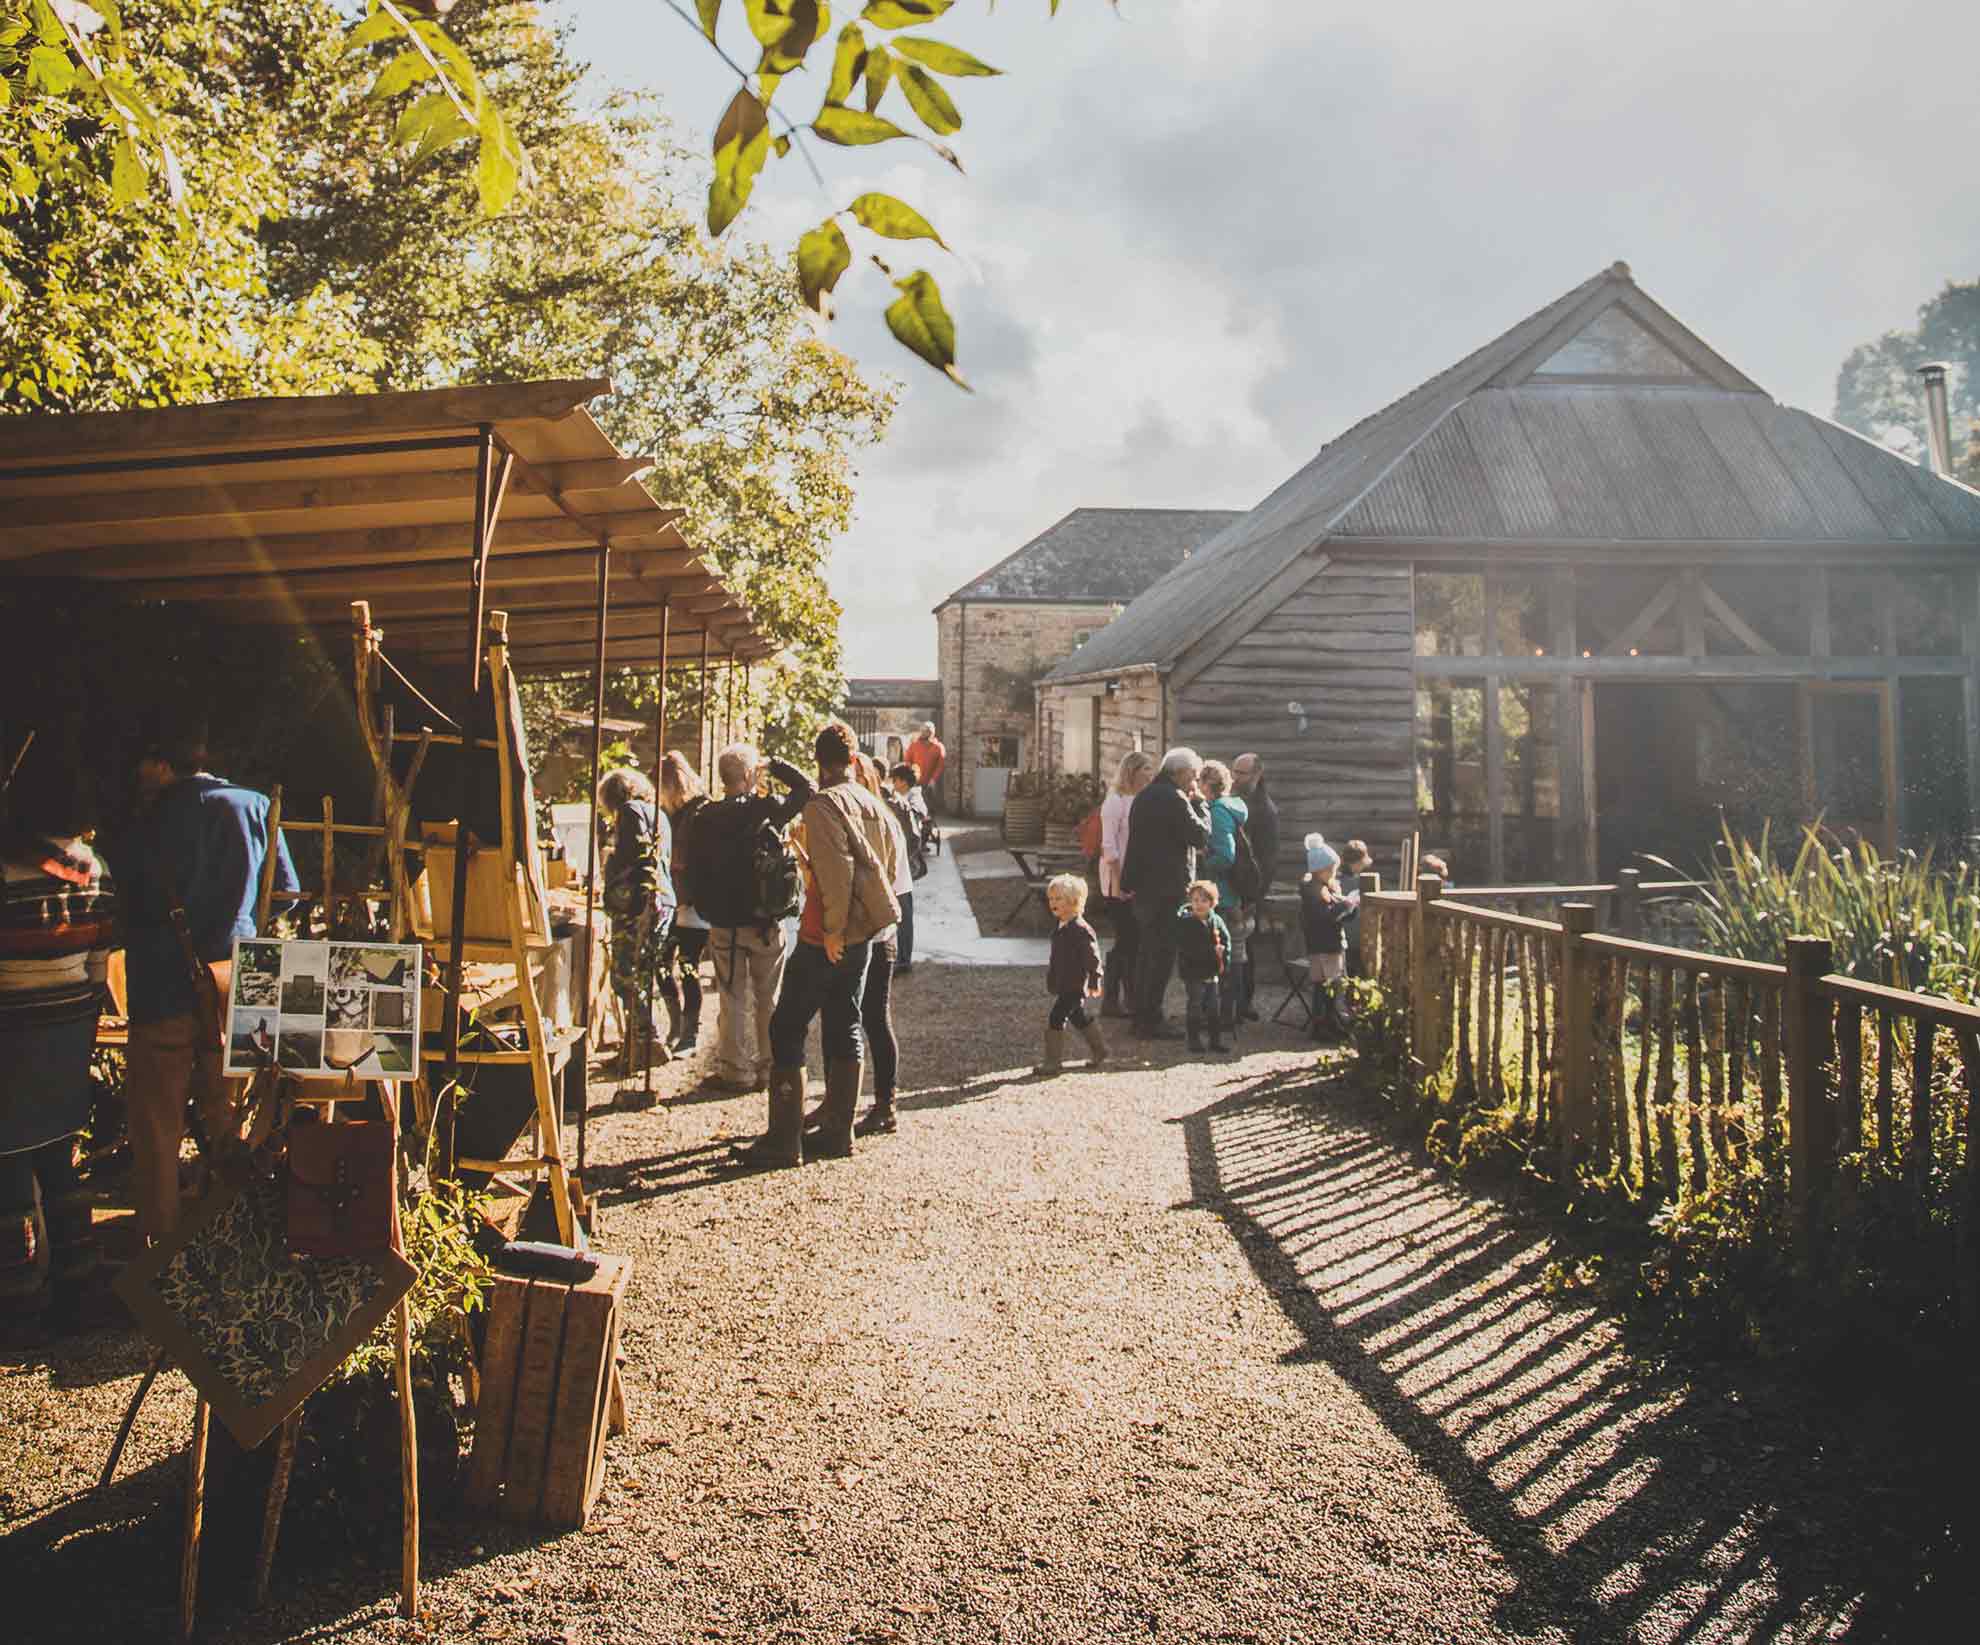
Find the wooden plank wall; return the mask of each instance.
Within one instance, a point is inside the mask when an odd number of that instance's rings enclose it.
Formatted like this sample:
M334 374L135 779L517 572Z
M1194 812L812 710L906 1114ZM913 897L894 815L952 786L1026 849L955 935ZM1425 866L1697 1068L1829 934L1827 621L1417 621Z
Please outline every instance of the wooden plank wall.
M1302 837L1316 827L1332 841L1365 838L1386 874L1415 823L1412 569L1408 564L1334 561L1326 565L1182 688L1176 707L1179 724L1174 740L1227 762L1247 750L1261 755L1281 816L1282 846L1277 879L1282 883L1303 871ZM1295 701L1305 710L1306 730L1287 709Z

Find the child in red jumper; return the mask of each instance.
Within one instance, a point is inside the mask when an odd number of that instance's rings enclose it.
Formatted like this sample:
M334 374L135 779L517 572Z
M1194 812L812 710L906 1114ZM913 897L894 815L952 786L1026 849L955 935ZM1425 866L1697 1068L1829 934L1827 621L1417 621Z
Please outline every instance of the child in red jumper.
M1099 1066L1108 1055L1099 1023L1087 1017L1084 1002L1102 995L1102 968L1097 935L1082 916L1089 889L1083 876L1063 873L1047 882L1047 903L1058 922L1052 941L1046 986L1055 998L1045 1033L1045 1057L1036 1072L1051 1075L1062 1070L1064 1030L1069 1022L1083 1033L1090 1053L1089 1066Z

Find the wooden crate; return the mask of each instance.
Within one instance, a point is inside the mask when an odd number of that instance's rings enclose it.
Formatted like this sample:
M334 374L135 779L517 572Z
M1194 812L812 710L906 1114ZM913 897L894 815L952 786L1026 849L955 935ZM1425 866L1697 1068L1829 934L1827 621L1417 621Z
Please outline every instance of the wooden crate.
M563 1527L582 1527L602 1486L605 1437L612 1417L621 1305L630 1269L626 1258L600 1253L600 1269L582 1285L498 1275L493 1283L467 1492L468 1505L512 1518Z

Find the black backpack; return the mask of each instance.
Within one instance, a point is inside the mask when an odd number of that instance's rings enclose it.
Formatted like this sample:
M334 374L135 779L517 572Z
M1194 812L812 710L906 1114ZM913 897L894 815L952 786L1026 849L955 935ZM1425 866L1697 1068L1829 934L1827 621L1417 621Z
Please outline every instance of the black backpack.
M684 860L695 910L711 927L726 929L774 923L798 911L803 879L796 858L781 832L765 817L752 828L745 822L752 800L741 797L706 803L691 820Z
M1262 894L1265 882L1251 845L1245 824L1234 824L1234 860L1229 873L1229 884L1239 903L1255 903Z
M763 924L774 923L799 913L802 893L802 872L795 853L781 831L766 819L760 823L751 846L751 867L749 923Z
M901 831L908 855L911 878L918 881L930 871L926 853L926 840L919 815L896 795L888 794L882 797Z

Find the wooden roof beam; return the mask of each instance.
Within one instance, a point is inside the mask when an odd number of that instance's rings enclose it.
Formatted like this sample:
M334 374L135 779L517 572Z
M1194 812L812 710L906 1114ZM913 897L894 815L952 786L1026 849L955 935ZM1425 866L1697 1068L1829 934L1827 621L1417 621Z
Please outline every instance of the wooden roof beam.
M151 456L209 449L242 449L379 437L531 421L559 421L610 390L607 379L592 378L367 394L274 397L171 408L6 419L0 430L0 464L33 461L75 461L98 457Z
M213 538L152 546L134 545L28 556L0 554L18 572L69 577L155 579L174 571L210 575L305 571L335 566L354 569L452 559L464 574L473 528L465 522L461 525L379 527L355 531L298 533L251 539ZM493 555L595 546L596 534L564 517L511 521L496 527L492 547ZM686 546L666 515L654 509L607 516L600 521L615 543L647 540L677 549Z
M119 591L132 598L198 601L204 604L347 603L350 598L419 593L454 595L466 591L465 564L439 559L412 565L364 569L337 567L291 573L282 579L280 596L272 594L267 582L233 576L142 579L122 582ZM491 590L525 585L525 601L536 590L552 584L596 585L597 552L594 548L493 557L487 582ZM696 594L707 592L708 580L691 550L628 548L615 553L612 564L612 587L615 600L625 591L643 592L644 582L665 583Z

